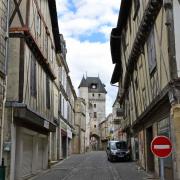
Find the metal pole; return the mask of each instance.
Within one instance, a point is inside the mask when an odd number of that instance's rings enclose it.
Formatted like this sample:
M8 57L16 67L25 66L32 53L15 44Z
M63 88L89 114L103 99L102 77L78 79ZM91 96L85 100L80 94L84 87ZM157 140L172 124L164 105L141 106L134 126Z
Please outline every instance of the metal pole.
M164 173L164 159L162 158L160 158L160 180L165 180Z

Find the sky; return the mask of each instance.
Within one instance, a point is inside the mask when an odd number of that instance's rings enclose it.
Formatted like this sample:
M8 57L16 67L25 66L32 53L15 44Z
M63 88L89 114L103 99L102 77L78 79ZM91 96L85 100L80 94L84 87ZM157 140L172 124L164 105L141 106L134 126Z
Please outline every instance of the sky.
M57 5L58 17L60 33L64 35L64 38L66 42L67 50L67 61L70 71L70 76L78 96L78 87L83 76L94 77L99 77L106 86L107 93L106 98L106 115L112 112L112 106L115 100L117 93L118 88L114 86L111 86L110 82L114 67L112 63L110 51L110 33L112 28L116 27L118 16L120 4L120 0L56 0Z

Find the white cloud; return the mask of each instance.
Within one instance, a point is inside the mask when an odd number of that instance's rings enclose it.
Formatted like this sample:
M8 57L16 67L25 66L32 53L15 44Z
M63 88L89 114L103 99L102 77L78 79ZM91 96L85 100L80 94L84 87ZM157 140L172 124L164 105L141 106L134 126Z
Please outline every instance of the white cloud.
M81 80L82 76L86 74L86 71L88 76L98 76L99 73L100 78L105 85L108 92L107 97L107 113L110 113L112 110L112 105L116 97L117 88L110 85L110 81L113 70L113 67L111 59L110 50L109 38L111 29L116 26L120 4L120 0L115 0L111 1L107 0L71 0L71 3L73 2L73 6L68 0L57 0L57 4L59 17L60 32L63 34L66 41L67 47L67 60L70 70L70 74L71 78L76 90ZM80 35L89 35L92 33L97 33L99 32L103 33L108 42L103 43L101 42L93 42L85 41L81 42L79 39Z

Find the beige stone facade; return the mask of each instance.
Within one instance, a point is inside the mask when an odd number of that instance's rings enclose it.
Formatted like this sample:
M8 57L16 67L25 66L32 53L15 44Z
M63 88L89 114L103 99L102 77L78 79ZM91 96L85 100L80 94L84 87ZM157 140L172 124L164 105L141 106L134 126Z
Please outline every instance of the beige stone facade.
M164 135L170 138L173 144L173 152L171 156L165 159L165 178L170 180L173 179L180 179L179 172L179 160L178 131L176 127L179 127L178 115L179 97L180 91L179 86L180 80L178 75L179 63L179 51L177 30L179 27L177 21L178 17L179 1L160 1L162 0L154 1L150 0L128 1L122 0L120 12L118 20L117 27L112 30L111 37L111 50L113 63L116 63L111 82L114 83L119 83L119 102L124 109L123 118L121 124L123 131L127 133L127 138L128 142L131 146L133 159L137 159L139 164L148 171L152 172L158 176L159 174L159 163L158 158L153 155L150 149L151 142L154 137L158 135Z
M85 99L86 107L86 133L85 138L86 150L98 150L100 147L100 133L99 124L105 119L106 105L106 93L105 86L102 82L99 77L86 77L85 79L84 75L79 86L79 93L81 98Z
M85 144L85 140L86 124L86 105L85 100L81 98L77 98L75 102L75 126L76 132L73 143L73 153L78 154L85 153L86 151Z

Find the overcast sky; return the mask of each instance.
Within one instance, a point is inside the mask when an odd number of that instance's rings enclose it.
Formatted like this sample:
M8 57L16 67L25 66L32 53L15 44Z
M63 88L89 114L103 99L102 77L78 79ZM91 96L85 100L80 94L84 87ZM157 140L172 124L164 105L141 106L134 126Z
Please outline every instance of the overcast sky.
M117 22L119 9L120 5L120 0L56 0L58 13L60 34L61 32L64 36L67 47L67 62L70 70L70 74L72 81L78 95L78 87L82 78L83 74L91 77L95 77L99 76L102 81L106 86L107 93L106 112L107 115L112 112L112 105L116 97L117 91L118 88L110 85L110 82L114 66L112 63L110 51L110 45L109 40L111 29L116 26Z

